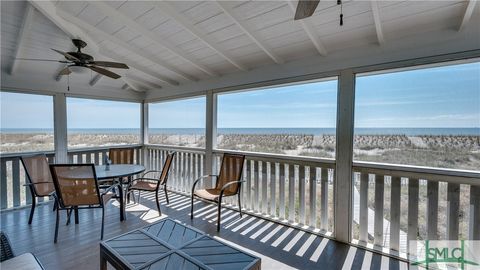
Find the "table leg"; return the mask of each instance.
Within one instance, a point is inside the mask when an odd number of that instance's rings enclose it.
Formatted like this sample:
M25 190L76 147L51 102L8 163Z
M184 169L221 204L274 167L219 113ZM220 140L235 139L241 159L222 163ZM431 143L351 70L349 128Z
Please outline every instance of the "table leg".
M101 252L100 257L100 269L103 270L107 270L107 261L105 257L103 252Z
M75 220L75 224L79 224L79 212L78 207L76 207L74 208Z
M125 202L123 193L123 186L120 179L119 193L120 205L120 221L124 221L126 219L125 210Z

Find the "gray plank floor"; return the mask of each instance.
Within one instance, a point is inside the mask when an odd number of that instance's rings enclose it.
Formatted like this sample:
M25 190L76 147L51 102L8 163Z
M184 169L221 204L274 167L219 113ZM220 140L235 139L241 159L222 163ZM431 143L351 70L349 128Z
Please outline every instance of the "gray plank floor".
M239 218L238 212L226 209L222 212L223 220L221 232L216 233L216 207L210 204L198 201L195 205L195 219L191 220L189 214L190 198L170 192L170 204L161 203L163 216L159 217L155 207L154 196L150 195L143 196L139 204L130 203L127 207L127 221L119 222L118 204L114 202L109 204L106 210L105 239L142 227L165 217L169 217L197 228L209 234L262 259L262 269L406 269L407 265L402 262L341 243L248 215ZM65 213L61 217L62 222L59 231L59 240L57 244L53 243L55 216L50 203L37 207L32 226L28 224L29 208L1 212L1 230L8 234L16 254L31 252L37 255L47 269L99 269L99 251L101 216L101 210L80 210L80 223L76 225L72 222L69 226L65 226Z

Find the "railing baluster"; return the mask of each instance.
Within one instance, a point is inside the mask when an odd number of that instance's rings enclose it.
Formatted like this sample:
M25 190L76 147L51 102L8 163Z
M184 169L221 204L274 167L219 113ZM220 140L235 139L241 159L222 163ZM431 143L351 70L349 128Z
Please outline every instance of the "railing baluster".
M316 210L317 199L317 190L316 167L312 166L310 166L309 171L309 222L309 226L315 228L316 226L316 219L317 219L316 215L317 209Z
M359 194L360 199L359 210L359 240L364 242L365 243L369 242L368 241L368 196L369 178L369 174L367 173L361 173L360 178L360 190Z
M480 240L480 186L473 186L473 184L470 188L470 197L469 218L470 216L469 225L469 239L474 240Z
M401 202L400 198L401 192L401 178L396 176L391 178L391 187L390 220L390 248L394 250L399 251L400 245L399 247L400 233L400 206Z
M86 163L90 164L91 162L91 153L87 153L86 156Z
M292 222L296 221L295 220L295 184L296 176L295 174L296 166L288 166L287 164L288 168L288 181L289 185L288 208L288 220Z
M439 183L436 181L428 181L427 184L427 239L434 240L438 238L437 230L438 218L438 189Z
M446 234L447 240L458 240L459 234L459 209L460 189L460 185L453 183L448 183L447 192L447 236Z
M254 207L255 212L260 212L260 207L259 209L260 201L259 203L260 197L260 193L259 176L260 170L259 165L260 167L260 161L253 161L252 164L252 174L251 174L253 178L254 190L253 198L254 202Z
M300 224L306 224L305 213L305 190L306 180L305 173L306 167L301 165L299 168L298 188L299 192L299 215L298 220Z
M260 177L262 193L262 213L267 214L268 212L268 186L269 176L267 170L267 162L263 162L265 163L261 163L261 166L259 166L261 171Z
M20 161L17 157L16 159L12 160L12 178L13 198L13 206L15 207L20 206L20 169L19 165Z
M95 164L98 165L100 164L99 159L100 161L99 156L99 152L95 152L94 161Z
M253 168L252 167L252 160L247 160L247 177L246 181L247 191L247 198L246 203L247 209L251 209L250 210L253 208L252 199L253 194L252 193L252 172Z
M383 246L383 219L384 197L384 176L376 174L375 177L375 207L374 212L375 210L374 219L374 245Z
M321 229L327 231L328 231L328 213L329 209L328 204L328 194L329 180L328 182L329 173L327 168L321 168Z
M1 167L0 174L1 174L0 179L0 192L1 196L0 201L0 208L2 209L6 209L8 206L8 200L7 196L8 192L7 187L7 167L6 165L7 161L6 159L2 159L1 163Z
M277 193L276 184L278 180L278 172L277 167L278 163L274 163L268 162L267 172L270 178L270 206L269 204L270 210L270 215L272 216L276 216L276 201ZM273 166L273 172L272 169L272 164Z
M410 178L408 180L408 224L407 247L410 241L417 240L418 234L418 222L419 200L419 180Z
M285 219L285 190L286 172L288 169L288 165L283 163L279 165L279 194L279 217L283 219Z

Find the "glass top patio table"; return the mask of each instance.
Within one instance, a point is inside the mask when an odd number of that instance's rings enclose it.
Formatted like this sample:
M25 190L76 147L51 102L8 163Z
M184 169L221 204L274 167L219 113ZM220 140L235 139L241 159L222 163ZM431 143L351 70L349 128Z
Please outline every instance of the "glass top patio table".
M107 179L124 177L131 176L142 172L145 171L145 167L141 165L131 164L111 164L109 170L106 170L106 166L104 165L99 165L95 166L96 173L97 177L98 180L102 180Z

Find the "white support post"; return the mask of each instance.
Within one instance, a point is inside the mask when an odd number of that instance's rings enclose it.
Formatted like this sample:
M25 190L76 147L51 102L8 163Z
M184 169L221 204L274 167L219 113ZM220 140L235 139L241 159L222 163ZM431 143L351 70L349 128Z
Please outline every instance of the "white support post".
M54 96L54 137L55 159L55 163L68 163L68 152L67 129L67 117L66 98L64 94L59 93Z
M142 155L143 155L142 159L144 164L142 165L146 166L151 163L150 162L148 152L148 151L145 146L145 145L149 143L149 135L148 131L149 127L149 108L148 103L143 102L140 106L141 106L141 135L140 133L141 139L141 143L143 147Z
M347 243L351 241L351 227L353 211L352 202L353 193L352 190L353 181L352 174L352 163L353 144L354 122L355 75L351 69L341 71L339 78L337 98L336 154L336 161L334 191L334 231L336 240Z
M205 174L212 174L216 173L214 166L215 166L215 158L212 150L216 148L217 130L217 95L212 91L208 91L206 98L206 128L205 159ZM212 182L205 182L206 186L211 186Z

